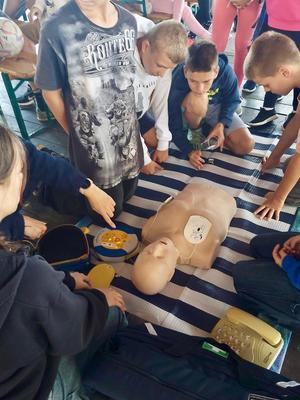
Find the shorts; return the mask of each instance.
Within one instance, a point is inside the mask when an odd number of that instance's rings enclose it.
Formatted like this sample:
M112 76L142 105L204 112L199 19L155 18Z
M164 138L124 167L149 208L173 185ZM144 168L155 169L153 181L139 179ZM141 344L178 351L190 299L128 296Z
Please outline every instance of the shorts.
M203 132L207 135L209 134L209 131L213 129L215 125L219 122L219 117L221 109L221 104L210 104L209 103L207 112L205 117L203 121L207 126L207 132ZM229 136L231 132L241 128L247 128L246 124L245 124L239 116L235 113L234 112L231 124L227 129L225 126L224 131L225 137Z
M151 129L155 127L155 121L152 115L148 112L147 112L138 120L140 127L140 132L142 136L148 132Z

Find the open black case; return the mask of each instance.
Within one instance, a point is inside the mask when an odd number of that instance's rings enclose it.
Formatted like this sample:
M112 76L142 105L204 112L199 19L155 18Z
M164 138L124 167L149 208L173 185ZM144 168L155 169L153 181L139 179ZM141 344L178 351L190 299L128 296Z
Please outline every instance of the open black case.
M86 236L82 229L74 225L65 224L67 225L61 225L46 232L39 240L37 244L37 249L36 253L42 256L49 263L54 267L60 270L67 271L78 271L82 272L88 270L90 265L90 254L88 241Z

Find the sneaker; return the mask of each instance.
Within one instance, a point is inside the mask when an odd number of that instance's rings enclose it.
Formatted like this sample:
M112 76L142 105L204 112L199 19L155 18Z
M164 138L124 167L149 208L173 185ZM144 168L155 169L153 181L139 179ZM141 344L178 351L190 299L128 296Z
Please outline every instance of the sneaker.
M296 112L294 111L292 111L287 117L283 125L283 128L287 128L286 127L293 117L295 116Z
M261 126L265 125L270 122L278 118L278 116L276 113L275 109L267 110L265 110L262 106L257 116L252 120L249 123L248 121L248 125L253 127L257 126Z
M26 92L21 96L17 97L17 101L21 109L24 109L29 108L34 105L34 93L29 85L28 86Z
M242 90L243 91L247 93L251 93L255 91L258 85L253 81L251 80L247 80L244 84Z

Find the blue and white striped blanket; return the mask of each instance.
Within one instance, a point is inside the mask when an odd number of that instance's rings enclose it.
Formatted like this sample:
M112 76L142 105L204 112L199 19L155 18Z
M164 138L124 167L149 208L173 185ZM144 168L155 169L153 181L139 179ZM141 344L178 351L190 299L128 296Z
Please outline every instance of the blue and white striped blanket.
M207 163L202 171L197 171L191 167L188 161L181 159L178 151L171 147L170 156L163 171L153 176L141 176L137 190L135 194L126 205L123 212L118 220L140 231L147 218L154 214L163 201L171 195L175 196L188 183L196 181L208 181L217 185L235 197L238 209L236 214L232 221L227 237L222 246L212 269L207 271L184 265L178 265L172 280L160 294L153 296L146 296L140 293L135 289L130 280L130 263L119 263L115 265L118 275L113 281L113 285L121 291L124 296L128 311L144 319L163 326L192 335L207 336L218 320L230 306L239 305L231 274L232 267L237 261L250 259L248 242L256 234L274 231L288 231L294 220L296 208L285 206L279 222L273 221L269 222L259 220L253 215L253 211L261 204L264 196L269 191L273 191L283 175L281 168L260 176L260 164L262 156L269 153L274 147L278 140L278 136L274 135L269 137L255 135L256 145L251 155L242 158L234 156L226 151L222 152L203 153L204 157L213 158L213 164ZM91 234L96 227L91 226ZM292 155L293 150L287 152Z

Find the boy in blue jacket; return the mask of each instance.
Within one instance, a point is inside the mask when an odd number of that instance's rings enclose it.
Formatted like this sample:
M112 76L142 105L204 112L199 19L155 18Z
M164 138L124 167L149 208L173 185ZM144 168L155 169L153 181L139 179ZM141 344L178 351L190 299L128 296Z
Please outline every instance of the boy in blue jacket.
M175 144L188 159L192 165L198 169L203 167L204 161L201 157L201 150L195 149L187 137L200 127L204 134L217 139L217 146L222 150L224 145L235 154L240 155L248 154L253 148L254 141L247 127L235 112L240 102L236 77L225 55L218 55L215 45L211 42L202 40L190 46L186 63L180 65L174 70L169 98L169 127Z
M26 152L28 169L27 174L27 181L22 196L22 201L26 200L40 184L46 185L55 194L57 198L63 197L69 200L70 205L68 209L70 214L81 216L92 213L101 216L110 226L115 227L111 219L114 213L115 202L111 197L98 187L89 179L75 168L69 161L61 157L55 157L43 151L37 150L34 145L27 141L22 141ZM0 231L8 240L22 240L24 236L30 239L38 239L46 230L46 224L42 222L20 214L20 205L17 211L3 219L0 224ZM63 212L66 210L57 210ZM74 212L71 211L74 207Z
M255 260L243 261L237 263L233 271L234 282L236 290L242 297L246 298L251 311L258 312L263 312L276 320L280 323L293 328L300 328L300 236L293 233L271 233L267 234L260 234L253 238L250 243L250 248Z

